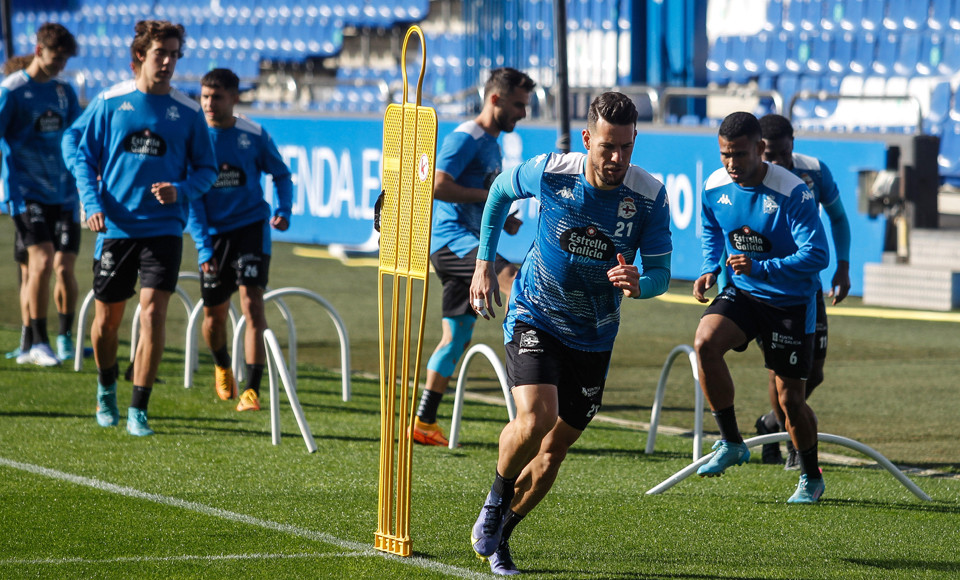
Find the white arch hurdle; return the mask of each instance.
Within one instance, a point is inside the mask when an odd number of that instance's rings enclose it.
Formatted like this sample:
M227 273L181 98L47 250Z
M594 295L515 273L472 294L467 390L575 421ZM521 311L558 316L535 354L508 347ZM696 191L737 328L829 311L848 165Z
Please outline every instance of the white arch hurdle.
M818 441L841 445L861 452L875 460L917 497L925 501L932 501L930 497L886 458L874 449L858 441L844 437L825 433L818 433ZM708 462L715 452L712 452L697 460L646 492L648 496L662 493L694 473L702 465ZM743 441L749 448L769 443L789 440L790 436L785 432L758 436Z
M516 407L507 382L505 370L497 355L492 348L484 344L477 344L466 350L458 378L449 441L449 449L455 449L458 444L468 365L476 354L483 355L492 365L496 373L502 389L508 412L508 417L511 422L516 417Z
M279 390L279 382L282 382L288 399L298 424L301 433L309 453L317 451L317 445L305 417L296 392L296 388L291 379L291 375L285 364L283 354L275 335L271 330L267 329L264 333L264 341L267 352L267 362L269 381L271 429L273 445L279 445L281 436Z
M238 382L244 379L245 366L240 362L244 360L245 346L244 340L245 316L241 315L239 319L233 320L233 328L242 332L234 332L232 347L232 369ZM278 308L287 326L288 338L288 344L293 346L289 351L288 368L296 369L296 331L291 312L281 297L274 301ZM295 386L297 382L297 374L293 373L291 377ZM267 292L273 291L268 287ZM243 326L239 326L242 322Z
M683 353L687 354L690 364L696 389L695 400L695 418L693 462L689 465L647 492L648 495L661 493L694 473L713 456L713 452L702 455L704 397L699 383L697 355L690 345L682 344L672 349L667 358L661 373L651 417L650 428L645 454L653 453L655 440L667 377L676 358ZM818 440L843 446L856 450L872 458L919 498L925 501L931 501L930 497L925 493L884 456L872 448L858 441L841 436L825 433L818 433ZM754 437L743 441L750 447L776 442L790 440L789 433L778 433Z
M693 460L699 460L702 454L704 396L699 382L697 357L693 348L684 343L673 348L668 355L661 372L651 414L650 427L645 450L645 454L653 454L660 417L662 411L664 394L667 380L673 364L680 355L685 353L689 361L695 386Z
M90 309L94 302L94 291L90 290L83 301L77 317L76 344L76 350L74 360L74 369L77 373L82 370L83 362L83 347L85 340L86 319ZM130 358L132 363L135 356L139 332L139 317L141 309L138 303L132 320ZM175 293L179 298L185 309L187 316L189 316L193 307L193 302L187 293L178 285L175 289ZM180 273L181 277L191 273Z
M185 346L184 388L193 388L193 375L199 365L199 342L197 327L202 317L204 301L201 297L194 306L192 310L188 315L188 320L186 329ZM236 308L230 302L229 313L231 328L236 329L238 320ZM236 380L240 381L243 377L236 374L237 364L235 358L233 362Z
M299 287L286 287L267 292L264 296L264 304L274 301L281 305L280 297L289 296L299 296L312 299L325 310L335 325L339 337L340 345L342 380L342 400L348 403L351 399L351 369L350 364L349 341L345 325L337 312L329 302L315 292ZM296 353L297 338L294 321L287 310L285 316L288 325L289 339L289 347L288 364L290 369L296 369L297 360ZM243 335L246 323L245 317L241 316L237 323L234 333L235 342ZM242 349L234 345L234 360L238 360L242 354ZM291 384L296 385L295 372ZM281 311L287 309L284 303Z

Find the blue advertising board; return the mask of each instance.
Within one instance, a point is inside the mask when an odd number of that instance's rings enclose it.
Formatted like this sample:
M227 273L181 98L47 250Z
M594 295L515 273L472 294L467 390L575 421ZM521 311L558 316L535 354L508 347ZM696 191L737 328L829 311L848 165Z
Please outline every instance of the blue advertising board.
M308 244L331 244L362 245L371 240L373 208L380 189L380 155L382 143L382 122L377 119L300 118L262 115L252 117L270 132L294 176L294 202L292 223L288 232L274 232L276 240ZM673 133L665 129L640 128L632 161L663 181L670 197L674 248L672 267L675 279L695 279L700 270L700 194L704 181L715 170L721 167L716 136L708 133ZM880 262L885 228L884 218L872 219L857 212L857 172L864 169L880 170L885 166L885 145L880 141L838 141L797 138L795 150L823 159L834 173L850 221L852 238L850 275L853 295L862 295L864 262ZM521 123L514 133L501 135L505 170L534 155L555 150L556 128ZM515 236L502 236L500 250L510 260L520 261L532 240L532 225L537 221L537 201L527 199L519 205L520 217L527 225ZM571 134L572 151L584 151L579 129ZM440 122L438 145L457 123ZM834 264L822 273L825 289L834 270ZM273 199L271 183L266 184L267 199Z

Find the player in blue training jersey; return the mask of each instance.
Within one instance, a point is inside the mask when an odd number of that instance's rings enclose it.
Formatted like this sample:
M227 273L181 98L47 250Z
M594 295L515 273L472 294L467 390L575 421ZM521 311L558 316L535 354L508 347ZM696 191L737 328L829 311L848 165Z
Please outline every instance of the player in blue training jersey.
M147 421L147 408L164 347L167 306L177 283L182 251L182 236L188 213L188 200L204 195L217 179L216 159L202 110L197 103L170 86L182 49L185 32L181 25L163 21L138 21L130 51L136 79L111 87L95 99L79 140L75 166L78 188L89 228L98 234L95 253L93 290L96 300L91 335L98 369L97 420L102 427L115 425L120 421L116 400L118 331L127 300L135 294L135 283L140 280L141 331L133 368L133 393L127 416L127 432L139 436L154 434ZM205 273L213 267L211 252L199 257Z
M802 474L796 491L788 501L792 503L812 503L818 501L825 488L818 462L816 417L805 401L805 382L812 366L819 272L828 265L828 245L814 196L799 177L781 167L763 162L764 145L758 120L749 113L737 112L726 117L720 127L718 140L723 166L708 178L702 196L702 242L704 259L699 278L694 283L693 293L698 302L707 303L705 292L714 285L723 265L720 259L726 251L726 264L732 271L731 284L723 288L704 313L696 332L695 343L701 385L722 435L709 462L697 469L702 478L722 475L727 467L749 461L750 453L739 432L734 407L734 385L723 356L732 349L741 351L756 337L764 354L765 365L774 372L779 401L786 414L786 428L800 453Z
M69 338L76 295L76 284L73 268L79 247L80 226L74 219L75 192L60 155L60 141L63 131L81 114L78 100L71 86L57 77L77 50L77 44L72 34L60 24L46 23L37 30L37 43L33 57L26 67L8 76L0 86L0 134L7 165L5 189L17 232L18 242L25 250L15 257L24 260L26 277L22 280L21 291L29 319L29 332L22 332L18 362L25 362L27 352L31 361L42 366L60 365L60 359L51 348L47 330L47 316L50 294L49 286L51 275L57 272L57 287L55 292L60 324L59 341L65 345ZM72 288L74 297L68 308L67 296Z
M832 304L837 305L846 297L850 289L849 260L851 238L849 223L840 196L838 188L827 165L817 158L793 152L794 132L789 119L780 115L770 114L759 119L765 145L764 160L790 170L804 181L828 216L837 262L829 294L833 299ZM806 383L806 397L809 398L814 389L824 380L823 371L827 349L827 319L822 289L817 293L817 318L813 365ZM773 373L769 372L768 389L772 410L758 419L755 424L759 435L785 431L785 415L780 407ZM778 464L783 462L779 444L763 445L762 456L763 462ZM784 469L799 469L799 455L792 443L787 442L788 454Z
M188 229L203 253L213 251L215 271L202 273L202 296L204 303L203 336L215 359L215 387L220 399L227 400L236 397L237 387L227 347L227 323L230 296L239 289L241 308L247 322L244 340L247 369L247 383L238 403L236 411L259 410L259 390L266 360L263 333L267 328L263 297L268 280L271 247L270 227L283 231L289 227L292 203L292 180L290 172L270 136L260 125L234 115L234 108L239 101L239 79L231 70L221 68L211 70L201 80L201 103L213 141L219 168L218 177L211 190L202 198L191 201L191 213ZM271 174L277 193L278 204L273 216L261 186L262 173ZM206 221L205 231L199 226Z
M637 111L630 98L620 93L607 91L590 104L587 127L582 134L587 153L543 154L500 176L493 185L484 213L476 269L470 290L471 304L483 318L494 317L494 304L501 306L494 260L500 231L513 200L534 197L541 203L535 239L514 282L504 328L507 373L516 407L516 417L501 431L495 480L472 530L473 548L480 558L489 558L493 573L517 574L507 543L516 524L543 499L552 486L567 452L600 408L612 348L619 327L621 297L649 299L666 291L670 277L671 238L668 200L664 185L630 162L636 136Z
M469 303L468 292L476 261L481 219L490 186L502 169L502 153L497 140L501 132L513 132L517 122L523 119L535 82L523 72L510 68L492 70L484 88L484 107L474 120L463 123L445 138L437 158L431 248L431 262L443 285L442 310L442 338L427 363L426 383L415 420L414 439L421 444L447 446L448 441L436 421L437 410L455 369L472 337L476 316ZM497 255L495 268L503 288L508 288L518 269L503 257ZM516 234L521 221L511 215L505 224L505 232Z

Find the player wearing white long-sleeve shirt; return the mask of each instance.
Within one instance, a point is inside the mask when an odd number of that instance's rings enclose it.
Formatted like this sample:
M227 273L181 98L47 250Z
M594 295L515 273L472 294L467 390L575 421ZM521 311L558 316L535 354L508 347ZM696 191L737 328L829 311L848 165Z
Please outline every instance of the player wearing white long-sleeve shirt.
M289 226L292 203L292 181L291 174L269 134L259 124L234 116L234 108L239 101L239 79L231 70L220 68L207 72L201 82L201 104L213 140L219 167L218 178L207 195L191 201L191 214L188 228L202 254L212 250L216 269L202 274L201 296L204 302L203 336L213 354L215 366L214 380L216 393L225 401L237 396L237 386L227 348L227 321L230 296L239 289L241 309L247 322L245 329L246 386L236 407L238 411L259 410L259 390L266 360L262 333L268 328L264 312L263 294L267 285L271 251L270 227L284 232ZM272 215L261 186L262 173L271 174L277 195L277 208Z
M494 573L515 573L507 542L515 525L546 496L568 451L600 408L613 343L619 326L621 297L649 299L666 291L670 276L671 243L668 200L663 184L630 162L636 135L637 110L628 96L610 91L597 97L590 106L583 142L588 154L541 155L496 178L484 211L476 269L470 291L471 305L484 319L493 316L493 303L500 304L494 260L498 237L513 199L536 197L541 203L536 235L511 292L510 307L504 326L507 373L517 410L515 418L501 431L495 480L472 530L473 548L480 557L489 559ZM634 263L639 254L643 272Z
M723 168L709 176L703 192L703 263L700 276L694 283L693 295L701 302L707 302L704 292L714 285L723 265L732 269L732 284L724 288L704 313L696 332L695 342L701 385L722 435L714 447L715 453L697 472L703 477L721 476L727 467L749 461L750 454L738 430L734 406L734 386L723 356L730 350L744 350L750 340L757 338L764 353L765 365L775 373L778 395L787 416L786 428L800 453L802 475L796 491L788 501L792 503L812 503L818 501L825 488L818 464L816 418L804 399L805 383L812 364L819 272L828 265L828 245L814 196L800 179L783 168L763 162L764 144L759 123L753 115L743 112L730 114L720 126L718 140ZM725 265L719 262L726 251Z
M98 370L97 421L102 427L114 426L120 421L116 401L118 328L128 299L135 294L135 281L140 280L141 329L133 370L133 392L127 416L127 432L138 437L154 434L147 421L147 407L164 347L166 314L170 296L176 288L182 252L182 236L187 217L187 200L204 195L216 179L216 160L204 117L198 104L169 85L182 50L185 31L181 25L154 20L137 22L131 52L136 79L107 90L90 105L94 108L79 140L75 166L78 186L89 229L98 233L95 255L93 288L96 301L96 312L91 333ZM210 256L200 256L205 271L210 268Z

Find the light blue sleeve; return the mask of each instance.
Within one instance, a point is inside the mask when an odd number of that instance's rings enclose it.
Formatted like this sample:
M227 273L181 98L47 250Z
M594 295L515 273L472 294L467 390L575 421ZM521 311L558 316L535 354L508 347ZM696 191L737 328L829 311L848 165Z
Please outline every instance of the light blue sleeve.
M189 145L189 169L186 180L173 184L189 199L201 197L207 193L216 181L218 173L216 157L204 114L200 112L194 116L192 135Z
M849 222L843 205L841 200L838 196L834 202L823 206L829 218L831 227L831 232L838 261L849 261L851 241L851 235Z
M261 161L264 173L271 174L278 202L274 215L290 221L292 212L293 188L291 173L271 137L264 130L263 134L264 144L262 150Z
M64 132L61 141L61 151L64 162L67 169L71 174L76 175L77 153L80 141L85 127L89 122L95 108L92 101L90 104L71 124Z
M716 219L712 208L708 202L708 191L705 189L702 195L702 230L701 245L703 260L698 277L711 273L718 275L722 269L720 261L724 254L725 248L723 233Z
M74 169L80 200L84 211L87 217L103 211L100 201L98 179L100 172L100 161L105 138L104 129L105 102L102 98L98 98L88 106L89 117L86 113L78 119L79 138L77 143Z
M208 231L205 201L205 196L193 198L188 199L188 216L186 230L190 235L198 252L198 264L202 264L209 261L213 256L213 243Z
M667 291L671 275L671 253L655 255L640 255L642 271L639 281L640 295L636 298L643 299L649 299L660 295Z
M519 167L513 171L501 173L495 180L489 191L482 218L480 233L480 238L477 259L488 261L495 261L500 234L506 221L512 202L520 198L515 191L513 185L513 178L519 171Z

